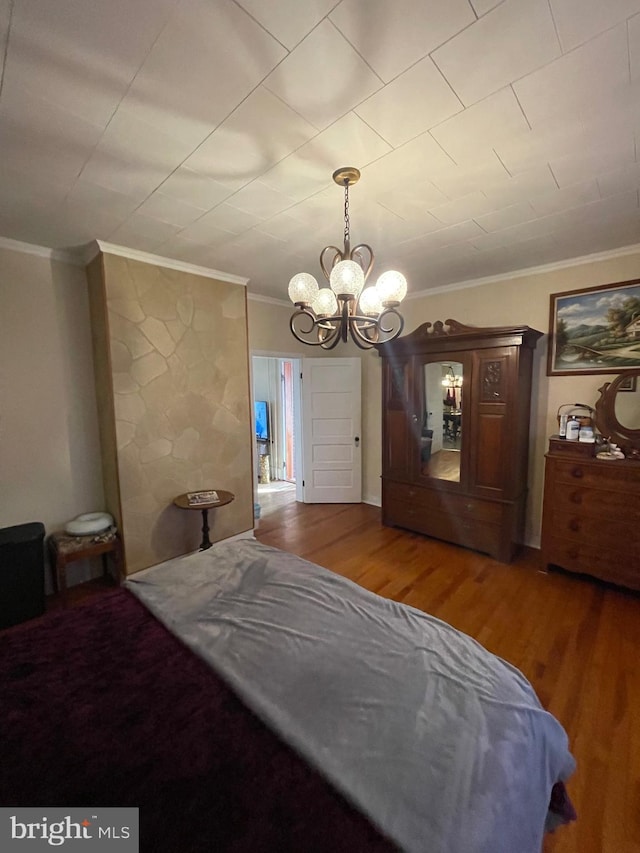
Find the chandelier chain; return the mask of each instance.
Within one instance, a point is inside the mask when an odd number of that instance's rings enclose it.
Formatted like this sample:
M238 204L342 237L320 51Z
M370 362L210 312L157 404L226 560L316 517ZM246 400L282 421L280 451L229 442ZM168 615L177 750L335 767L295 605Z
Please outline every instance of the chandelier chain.
M347 180L345 180L345 191L344 214L344 220L345 224L344 235L345 244L348 244L350 239L350 230L349 207L349 186Z

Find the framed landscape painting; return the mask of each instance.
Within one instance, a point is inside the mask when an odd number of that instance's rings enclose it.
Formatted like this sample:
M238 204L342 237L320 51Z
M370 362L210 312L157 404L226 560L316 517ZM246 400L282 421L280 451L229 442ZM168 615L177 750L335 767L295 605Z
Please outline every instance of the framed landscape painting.
M553 294L550 298L550 321L547 375L561 375L619 373L640 367L640 279Z

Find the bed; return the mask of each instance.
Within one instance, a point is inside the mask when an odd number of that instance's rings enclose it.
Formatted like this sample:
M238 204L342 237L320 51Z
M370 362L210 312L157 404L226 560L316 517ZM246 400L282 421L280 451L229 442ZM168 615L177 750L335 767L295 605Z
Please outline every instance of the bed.
M214 545L211 549L134 574L123 587L79 608L52 614L0 634L0 697L0 805L138 805L142 851L424 851L440 853L539 853L544 832L575 817L564 783L575 767L562 726L543 709L523 674L447 624L413 608L376 596L346 579L292 555L248 539Z

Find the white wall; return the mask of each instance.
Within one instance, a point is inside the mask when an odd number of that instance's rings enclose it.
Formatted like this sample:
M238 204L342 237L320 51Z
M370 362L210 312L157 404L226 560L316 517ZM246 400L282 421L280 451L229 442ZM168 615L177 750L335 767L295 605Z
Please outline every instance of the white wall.
M0 247L0 528L35 521L43 522L48 533L61 529L67 521L83 512L102 510L104 506L88 310L88 295L84 270L75 266ZM77 562L67 569L70 584L100 572L100 567Z

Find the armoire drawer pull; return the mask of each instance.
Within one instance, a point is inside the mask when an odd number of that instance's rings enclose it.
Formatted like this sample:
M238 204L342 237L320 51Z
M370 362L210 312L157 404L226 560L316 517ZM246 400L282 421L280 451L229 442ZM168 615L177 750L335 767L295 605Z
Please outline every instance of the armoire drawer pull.
M574 518L569 521L568 526L572 531L579 531L581 527L581 520L577 518Z
M574 478L578 478L579 479L583 477L584 476L584 472L582 468L577 466L572 469L571 474Z
M569 499L572 502L579 505L582 504L582 492L578 491L575 491L570 494Z

